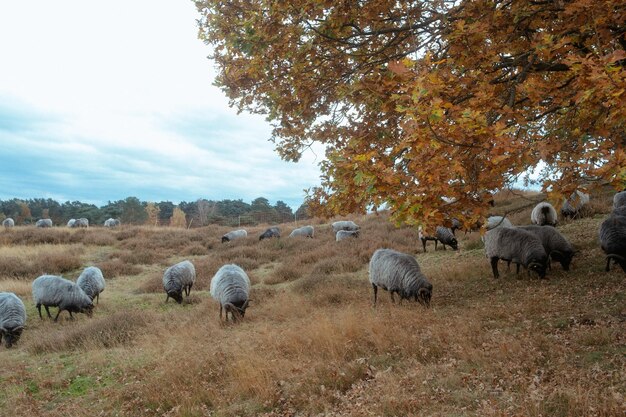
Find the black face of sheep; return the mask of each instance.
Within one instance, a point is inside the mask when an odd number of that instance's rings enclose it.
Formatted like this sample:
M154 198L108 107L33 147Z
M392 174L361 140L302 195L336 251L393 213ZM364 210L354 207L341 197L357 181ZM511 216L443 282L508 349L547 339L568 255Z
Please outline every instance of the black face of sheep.
M233 322L237 322L243 319L245 315L245 312L249 303L249 300L241 301L230 303L225 303L224 308L226 315L226 319L228 319L228 313L230 312Z
M231 240L228 237L224 236L221 239L221 243L229 242Z
M545 278L546 274L546 262L542 262L541 260L531 260L533 261L529 262L528 269L530 271L532 271L538 274L541 279Z
M563 270L568 271L569 271L570 266L572 259L575 254L575 252L568 252L552 251L550 255L551 259L558 262L562 265Z
M88 317L92 317L93 313L94 306L91 302L91 304L85 307L80 308L78 312L86 314Z
M180 291L173 291L167 292L166 303L169 298L173 298L178 304L182 304L183 298L182 291L182 287Z
M430 307L430 303L432 295L432 286L429 288L421 288L415 296L415 301L428 308Z
M4 342L6 348L12 348L13 344L18 342L21 336L24 327L18 327L11 329L6 329L0 328L0 344L4 335Z
M626 272L626 258L616 254L611 254L606 256L606 266L605 270L606 272L610 271L610 262L612 259L615 263L619 264L622 269Z
M458 250L458 242L454 237L449 243L453 250Z

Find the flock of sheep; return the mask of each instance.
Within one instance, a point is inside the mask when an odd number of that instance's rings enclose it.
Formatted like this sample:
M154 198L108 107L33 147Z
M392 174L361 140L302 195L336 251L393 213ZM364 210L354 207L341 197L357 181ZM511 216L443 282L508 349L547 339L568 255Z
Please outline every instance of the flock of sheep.
M548 202L540 202L531 212L531 225L515 227L506 217L494 216L487 218L486 232L483 237L486 255L489 259L495 279L499 277L498 260L504 260L509 265L514 262L519 273L520 265L544 278L551 261L560 262L564 270L568 270L575 251L572 245L555 227L558 222L556 209ZM405 299L412 299L429 308L433 286L423 274L415 257L395 250L382 248L375 251L370 260L368 276L373 289L373 301L376 306L378 287L388 291L394 303L396 293L400 298L400 303ZM105 288L105 281L101 270L96 267L87 267L75 282L54 275L43 275L34 280L32 286L32 297L42 320L41 305L51 319L49 307L58 307L55 322L65 309L73 319L72 313L84 313L91 317L94 307L93 300L99 301L99 295ZM211 279L209 294L220 303L220 320L228 320L229 313L234 323L242 319L249 304L250 279L242 268L232 263L221 267ZM626 272L626 190L614 195L614 210L601 225L599 236L602 249L606 254L608 272L612 260ZM14 293L0 293L0 343L4 337L6 347L11 347L19 338L26 324L26 311L23 303ZM183 296L189 296L196 278L196 272L192 262L185 260L167 268L163 275L163 288L166 294L165 302L172 298L179 304L183 302ZM437 227L435 236L429 236L419 229L419 236L426 252L426 241L433 240L455 250L459 247L453 233L462 223L453 221L453 228ZM590 200L587 194L577 192L563 206L561 212L562 216L576 216ZM360 227L351 221L340 221L331 224L337 241L350 237L354 238L359 236ZM314 238L314 227L309 225L293 230L289 236ZM242 229L229 232L222 236L222 243L247 237L247 232ZM280 229L272 226L259 236L259 240L280 237ZM119 221L108 219L104 226L111 227L119 226ZM10 228L13 221L7 218L2 224Z
M89 227L89 221L87 218L83 218L73 219L73 218L67 221L67 227L74 228L84 228ZM52 227L53 223L51 219L47 218L43 218L36 221L35 226L41 228L45 228ZM106 227L115 227L120 226L121 223L119 219L110 218L105 221L103 225ZM6 228L10 228L15 226L15 221L11 218L7 218L2 221L2 226Z

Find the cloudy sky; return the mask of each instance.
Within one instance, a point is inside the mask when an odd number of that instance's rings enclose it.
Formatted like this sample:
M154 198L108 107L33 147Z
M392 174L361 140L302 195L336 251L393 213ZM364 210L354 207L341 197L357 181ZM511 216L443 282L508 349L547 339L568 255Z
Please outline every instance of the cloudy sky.
M0 199L45 197L60 201L77 200L100 205L132 195L147 201L190 201L198 199L242 199L247 202L259 196L267 197L272 204L279 199L296 208L301 204L304 194L302 190L320 183L318 165L324 153L307 153L298 164L281 161L270 141L270 125L261 117L237 113L228 107L226 98L212 83L216 71L207 56L210 50L197 37L196 19L198 15L193 2L186 0L108 0L0 1Z

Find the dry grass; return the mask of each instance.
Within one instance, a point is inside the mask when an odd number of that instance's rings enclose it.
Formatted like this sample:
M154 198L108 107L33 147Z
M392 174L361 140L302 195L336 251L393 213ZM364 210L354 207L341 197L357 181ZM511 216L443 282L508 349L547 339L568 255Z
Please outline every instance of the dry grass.
M511 272L494 281L478 233L458 235L461 251L422 251L415 230L389 225L386 214L352 218L362 226L361 238L336 243L329 224L315 219L316 238L258 240L262 227L250 229L248 239L222 244L219 237L228 229L215 226L195 230L143 227L101 231L95 228L65 235L58 230L42 234L26 228L16 228L9 239L3 235L0 259L16 259L4 269L16 271L21 263L50 261L63 254L81 261L69 274L75 276L88 263L100 266L109 282L92 320L80 314L73 322L64 314L59 323L39 319L30 299L30 281L36 276L31 269L20 272L20 278L0 275L0 289L22 295L29 314L28 327L15 350L0 349L1 374L0 415L207 416L263 415L267 416L460 415L511 416L613 416L623 414L626 388L626 295L623 271L605 272L595 233L610 203L596 202L589 216L558 226L579 251L569 274L555 266L546 281ZM388 293L379 294L379 305L373 309L366 268L372 253L383 246L414 254L435 288L431 310L412 303L392 304ZM211 277L221 265L236 262L247 270L253 284L251 304L241 325L221 325L218 319L219 305L207 295ZM195 264L198 277L190 298L182 305L164 302L161 278L166 267L187 258ZM525 198L497 196L495 209L523 207ZM529 208L518 211L519 223L528 223ZM282 236L287 236L291 227L283 225ZM40 244L53 237L58 243Z

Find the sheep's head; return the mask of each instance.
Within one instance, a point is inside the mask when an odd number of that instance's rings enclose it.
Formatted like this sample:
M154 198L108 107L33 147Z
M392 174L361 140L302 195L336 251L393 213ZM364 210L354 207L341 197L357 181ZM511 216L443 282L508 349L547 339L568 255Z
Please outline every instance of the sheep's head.
M240 301L232 303L225 303L224 308L228 317L228 312L230 312L232 317L235 322L237 322L243 319L250 300L243 300L245 301Z
M546 274L546 262L542 262L539 260L532 260L528 265L528 269L538 274L540 278L545 278Z
M93 313L94 306L91 300L90 300L89 304L87 304L80 309L80 312L85 314L89 317L92 317Z
M419 289L417 294L415 297L416 301L425 306L426 307L430 307L430 302L432 294L432 285L430 284L427 286L423 287Z
M229 242L230 240L227 236L223 236L221 239L221 243Z
M565 271L569 271L569 269L572 259L576 252L572 251L563 252L559 251L552 251L550 255L552 259L560 263Z
M450 242L450 246L451 246L453 250L458 250L458 242L454 237Z
M183 299L182 292L182 288L179 290L175 290L167 292L167 294L169 297L174 299L178 304L182 304Z
M18 326L13 328L8 329L4 328L0 328L0 334L4 337L5 341L5 348L11 348L14 343L17 343L21 336L24 326Z

